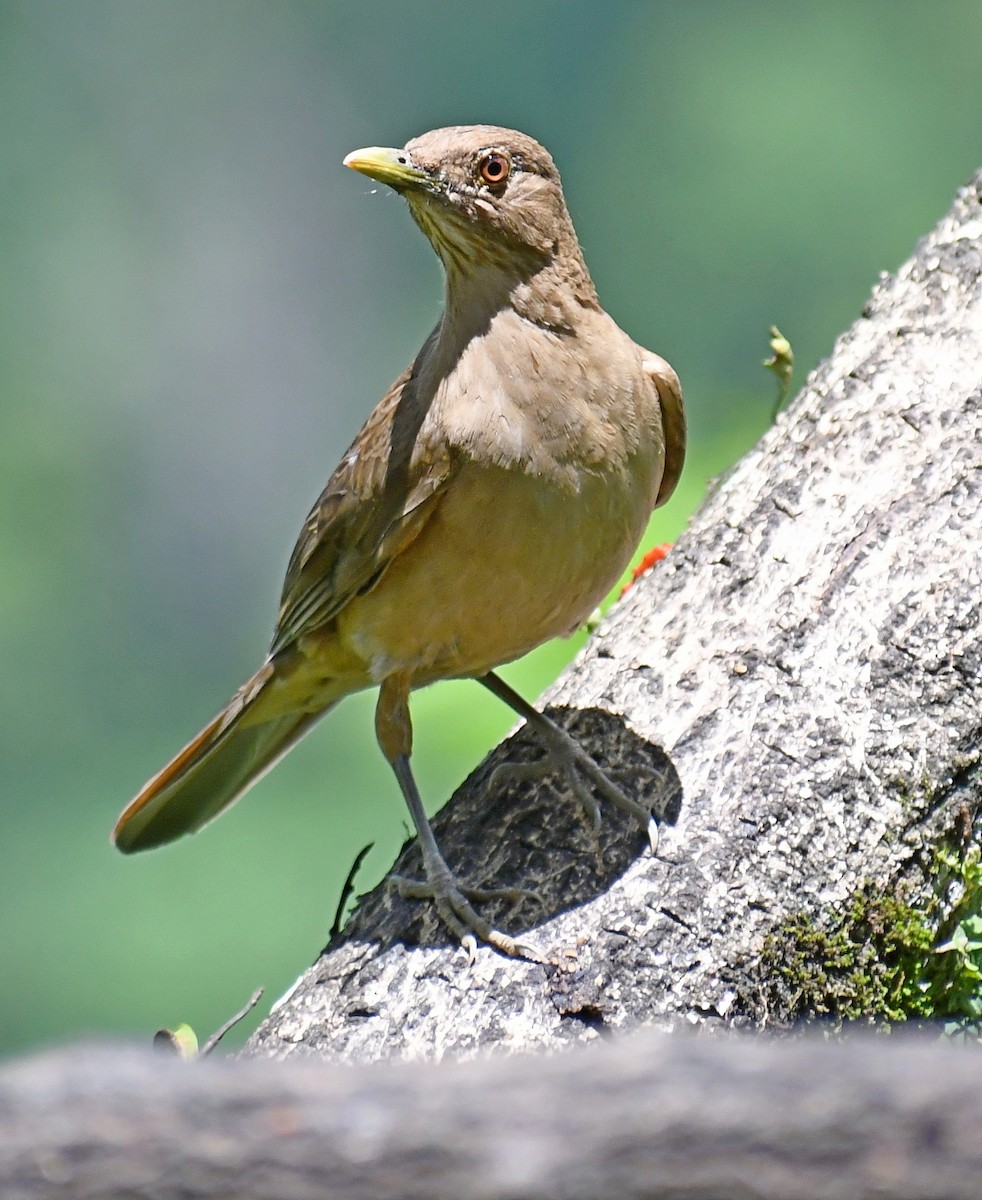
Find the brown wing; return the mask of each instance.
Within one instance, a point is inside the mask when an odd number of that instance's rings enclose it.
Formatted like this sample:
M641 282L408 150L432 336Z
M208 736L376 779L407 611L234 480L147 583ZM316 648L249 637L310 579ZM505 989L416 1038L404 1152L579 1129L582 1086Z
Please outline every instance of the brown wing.
M433 510L452 472L447 446L422 429L429 401L419 393L411 367L395 382L356 437L309 514L288 565L277 624L270 652L272 656L332 619L356 595L372 588L393 559L413 541Z
M645 351L642 366L654 382L659 394L665 443L665 465L656 500L656 508L669 499L677 484L684 464L686 445L686 422L680 381L676 372L665 359L651 351Z

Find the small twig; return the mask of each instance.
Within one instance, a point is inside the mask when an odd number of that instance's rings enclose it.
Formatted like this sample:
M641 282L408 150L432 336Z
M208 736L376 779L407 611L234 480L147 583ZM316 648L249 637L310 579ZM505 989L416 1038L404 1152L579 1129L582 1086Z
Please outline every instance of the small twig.
M258 987L254 992L248 1002L235 1014L225 1022L206 1041L200 1050L199 1057L206 1057L211 1053L226 1034L237 1024L247 1016L258 1003L264 993L263 987Z
M357 853L343 883L333 921L329 931L328 942L333 941L340 932L343 922L345 909L353 893L354 879L368 853L373 849L375 842L366 845Z

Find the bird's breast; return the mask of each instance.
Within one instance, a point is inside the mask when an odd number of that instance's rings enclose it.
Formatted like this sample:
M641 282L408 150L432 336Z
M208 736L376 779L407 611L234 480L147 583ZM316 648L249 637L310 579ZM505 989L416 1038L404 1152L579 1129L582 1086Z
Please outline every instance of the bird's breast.
M409 670L415 686L443 677L478 675L524 654L547 639L569 633L582 623L623 572L645 528L661 464L655 448L646 449L609 472L584 469L544 477L523 469L465 460L419 536L390 566L372 591L353 600L337 618L337 636L364 661L375 682L396 670Z
M641 350L603 313L587 314L575 338L535 326L506 309L451 354L443 329L419 367L417 386L433 398L417 445L444 445L453 465L450 476L419 535L391 562L373 590L352 600L338 616L336 629L343 646L362 660L375 682L396 670L408 671L416 685L442 677L476 675L524 654L547 639L569 633L588 616L625 568L644 530L654 503L664 464L664 443L657 390L642 366Z

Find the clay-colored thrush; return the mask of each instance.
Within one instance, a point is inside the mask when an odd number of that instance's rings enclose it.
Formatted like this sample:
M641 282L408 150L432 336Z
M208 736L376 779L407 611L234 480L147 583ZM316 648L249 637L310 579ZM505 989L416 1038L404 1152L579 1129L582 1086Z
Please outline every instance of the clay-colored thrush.
M560 768L589 810L596 813L595 792L649 821L649 811L623 793L561 728L519 697L492 669L581 624L623 572L652 512L674 489L684 457L685 427L679 379L664 359L634 343L601 308L568 214L557 169L546 150L527 135L489 125L434 130L397 149L368 148L348 155L345 164L400 192L446 268L445 310L410 367L396 380L345 454L305 523L287 570L275 635L266 661L216 718L146 785L120 816L113 837L124 853L154 847L200 828L235 801L345 695L378 684L375 733L405 797L420 839L427 883L411 890L431 897L448 928L473 947L475 935L510 954L523 949L480 917L438 850L411 772L410 691L439 679L475 678L531 722L548 746L542 769Z

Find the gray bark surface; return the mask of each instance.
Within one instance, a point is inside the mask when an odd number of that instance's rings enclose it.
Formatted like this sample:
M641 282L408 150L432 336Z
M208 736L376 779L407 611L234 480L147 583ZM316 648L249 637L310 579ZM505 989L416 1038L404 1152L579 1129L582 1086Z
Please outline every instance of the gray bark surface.
M0 1194L7 1200L234 1200L560 1200L943 1200L977 1200L982 1169L982 1082L978 1054L898 1039L857 1039L845 1043L670 1037L648 1031L557 1056L496 1058L466 1063L337 1064L258 1061L186 1063L121 1048L79 1049L42 1056L0 1069Z
M769 930L791 913L834 908L869 880L908 879L916 897L935 846L961 805L979 813L982 704L982 172L894 278L884 275L858 319L757 446L717 485L670 554L618 603L586 648L544 699L602 764L647 772L628 785L670 813L655 857L645 853L645 836L608 806L595 842L575 802L551 779L487 787L492 768L503 760L535 758L535 741L522 730L470 775L434 824L446 857L461 877L486 886L522 886L537 892L511 914L504 903L481 905L494 922L544 953L546 965L510 960L483 948L470 966L425 905L402 899L384 885L362 900L348 926L254 1035L251 1052L279 1057L306 1054L353 1060L551 1048L596 1037L599 1030L766 1018L766 1012L746 1012L747 971ZM420 876L417 850L410 844L395 867L403 876Z

